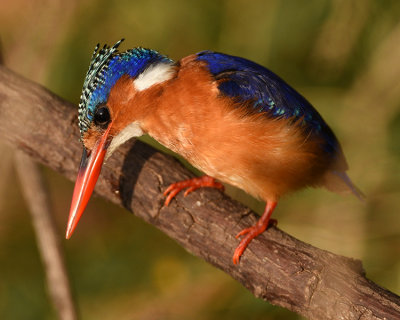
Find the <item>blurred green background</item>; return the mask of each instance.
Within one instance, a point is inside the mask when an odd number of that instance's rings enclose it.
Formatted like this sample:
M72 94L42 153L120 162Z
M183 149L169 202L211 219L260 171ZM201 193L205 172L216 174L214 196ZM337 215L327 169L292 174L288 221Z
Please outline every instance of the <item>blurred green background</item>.
M124 36L123 49L139 46L154 48L176 60L207 48L248 58L268 67L280 75L307 97L333 128L342 144L350 166L349 173L353 180L369 197L365 206L354 197L344 197L321 190L305 190L282 200L275 214L280 228L300 239L323 249L362 260L369 278L396 293L400 293L400 11L400 1L344 0L265 1L227 0L158 0L136 1L79 0L63 1L3 0L0 5L0 34L5 64L28 78L41 83L57 94L77 104L92 51L98 42L112 44ZM94 196L72 240L63 242L74 292L83 319L301 319L296 314L256 299L230 277L188 253L159 231L130 214ZM55 319L56 314L47 295L44 274L28 212L23 200L13 165L13 155L8 146L0 145L1 155L0 164L0 319ZM64 234L73 183L43 167L61 239ZM229 193L258 211L264 206L236 190L228 189Z

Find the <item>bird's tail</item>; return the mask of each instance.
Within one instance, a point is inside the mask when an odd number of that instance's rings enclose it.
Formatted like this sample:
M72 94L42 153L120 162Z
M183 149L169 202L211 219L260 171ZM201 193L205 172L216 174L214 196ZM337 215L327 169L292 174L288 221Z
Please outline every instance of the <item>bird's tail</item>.
M353 193L357 198L363 202L365 202L366 197L353 183L346 173L347 172L341 171L331 170L333 171L329 171L324 175L322 183L324 187L333 192L344 194Z

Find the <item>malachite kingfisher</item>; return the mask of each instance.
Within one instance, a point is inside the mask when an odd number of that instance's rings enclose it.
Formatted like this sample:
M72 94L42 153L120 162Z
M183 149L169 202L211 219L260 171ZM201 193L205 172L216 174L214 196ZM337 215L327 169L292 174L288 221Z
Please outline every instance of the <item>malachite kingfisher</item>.
M74 190L66 234L66 238L70 238L88 202L100 173L104 159L110 156L116 148L131 138L148 134L163 145L182 156L207 175L173 184L164 191L166 207L181 190L186 189L186 194L200 187L213 187L223 190L223 185L219 181L233 185L266 202L265 211L257 223L241 231L236 237L242 239L233 255L233 262L237 264L245 249L256 236L265 231L271 221L270 218L281 196L305 187L324 187L334 192L351 193L362 199L363 195L351 181L346 173L348 167L341 147L333 132L313 106L301 95L273 72L264 67L246 59L212 51L203 51L186 57L176 62L156 51L139 47L122 52L117 51L122 39L112 47L95 48L85 80L79 106L79 125L83 147L83 154Z

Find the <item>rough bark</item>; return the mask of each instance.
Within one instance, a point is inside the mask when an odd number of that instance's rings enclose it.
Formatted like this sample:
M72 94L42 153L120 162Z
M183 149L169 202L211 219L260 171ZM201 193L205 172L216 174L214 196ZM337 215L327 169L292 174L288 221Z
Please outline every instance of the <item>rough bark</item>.
M238 242L234 237L240 230L256 222L257 215L217 190L201 189L184 198L181 194L168 207L164 207L162 192L170 183L193 176L180 163L170 156L161 153L149 146L138 141L130 141L115 152L105 165L96 188L97 193L113 202L126 208L163 231L189 251L221 269L240 282L257 297L294 311L310 319L400 319L400 298L367 279L360 261L333 254L297 240L274 226L253 241L244 254L238 267L232 264L232 254ZM0 67L0 116L2 121L0 135L12 145L44 164L71 179L75 179L81 153L75 106L63 100L42 87L13 73L4 67Z

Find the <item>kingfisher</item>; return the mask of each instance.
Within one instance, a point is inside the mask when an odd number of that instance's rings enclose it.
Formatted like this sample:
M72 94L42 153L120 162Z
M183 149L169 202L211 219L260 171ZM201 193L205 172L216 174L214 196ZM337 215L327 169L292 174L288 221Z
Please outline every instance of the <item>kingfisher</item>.
M272 221L271 216L280 198L284 195L306 187L324 187L331 191L341 193L352 193L362 200L364 196L346 174L348 167L341 147L333 132L313 106L300 94L272 71L256 63L243 58L217 52L203 51L186 57L176 62L154 50L139 47L122 52L117 51L122 39L114 45L95 48L83 86L78 115L83 153L73 194L66 234L66 239L70 238L90 198L104 162L116 148L131 138L148 134L163 145L186 159L195 167L201 170L206 175L171 184L164 192L166 207L182 189L186 195L201 187L224 189L223 183L231 184L266 202L265 211L256 224L241 231L236 236L240 241L233 255L233 263L237 264L245 249L255 237L264 232Z

